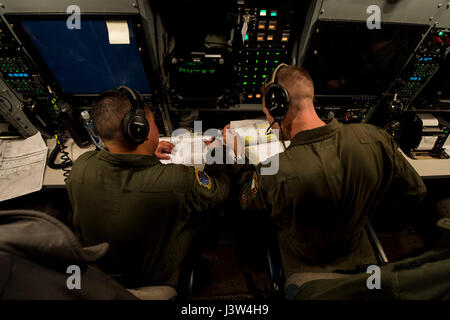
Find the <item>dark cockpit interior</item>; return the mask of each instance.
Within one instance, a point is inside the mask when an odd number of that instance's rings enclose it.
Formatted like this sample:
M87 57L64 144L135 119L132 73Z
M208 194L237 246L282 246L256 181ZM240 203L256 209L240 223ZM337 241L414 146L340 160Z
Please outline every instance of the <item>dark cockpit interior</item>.
M108 292L119 299L175 300L179 302L208 300L268 303L297 299L395 299L404 294L404 299L450 299L449 275L431 263L438 260L450 267L450 151L450 10L447 2L414 0L407 1L257 0L208 1L204 0L163 0L56 1L4 0L0 8L0 232L0 252L8 252L7 245L21 232L27 233L27 223L50 239L59 239L59 234L74 233L60 242L81 241L74 247L85 246L74 225L74 207L65 184L77 158L90 151L102 149L89 116L94 117L93 106L103 92L125 86L139 92L145 105L150 108L161 141L169 141L184 149L185 143L176 133L181 129L193 139L211 129L221 130L229 123L237 129L245 120L259 130L265 118L262 107L265 82L281 63L307 69L314 83L314 107L319 119L325 123L335 120L345 125L368 124L384 130L397 147L401 155L423 180L428 193L420 205L409 205L388 194L364 229L359 249L334 262L309 264L298 272L287 274L278 246L279 225L271 223L270 216L254 212L243 214L239 202L241 189L234 180L227 201L211 215L211 225L204 234L202 252L192 251L184 258L174 285L155 291L149 288L166 284L136 283L135 279L100 268L118 287L103 286L96 277L97 269L82 271L83 284L90 288L84 299L109 299ZM425 275L402 279L402 294L368 288L347 291L341 281L344 276L355 288L370 277L367 267L374 265L390 276L396 270L413 270L414 263L431 266ZM27 290L31 285L19 274L8 271L8 277L17 287L4 285L0 276L0 299L72 299L77 289L61 293L45 289L45 283L37 284L42 290ZM48 269L40 279L54 279L62 283L72 274L56 262L45 265L40 259L32 262ZM103 257L105 248L97 247L76 253L82 264L97 267L94 256ZM170 163L190 168L188 151L179 150ZM199 184L209 190L210 177L199 174L197 165L194 171ZM34 142L25 149L25 139L41 139L43 147ZM171 189L175 195L183 182L181 175ZM9 267L0 254L0 275ZM44 225L48 215L59 229ZM39 247L37 239L23 247ZM408 284L418 292L416 297L407 290ZM264 309L252 310L253 315L264 314ZM248 138L245 145L250 153L252 143ZM261 187L253 182L251 193ZM25 259L26 254L14 252Z

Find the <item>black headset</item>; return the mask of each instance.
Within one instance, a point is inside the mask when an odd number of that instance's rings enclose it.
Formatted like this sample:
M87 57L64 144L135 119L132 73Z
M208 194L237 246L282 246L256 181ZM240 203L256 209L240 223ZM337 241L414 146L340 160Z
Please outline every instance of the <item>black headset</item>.
M129 112L124 116L122 123L123 132L125 137L130 143L134 145L138 145L144 142L148 135L150 128L149 124L145 116L145 103L140 93L125 86L121 86L116 90L126 90L129 96L131 104L131 108Z
M275 122L279 122L283 120L287 112L290 100L289 95L286 89L282 86L276 83L276 77L279 70L284 67L289 65L282 63L274 70L271 76L266 79L264 87L265 91L265 105L269 112L272 117L274 118Z

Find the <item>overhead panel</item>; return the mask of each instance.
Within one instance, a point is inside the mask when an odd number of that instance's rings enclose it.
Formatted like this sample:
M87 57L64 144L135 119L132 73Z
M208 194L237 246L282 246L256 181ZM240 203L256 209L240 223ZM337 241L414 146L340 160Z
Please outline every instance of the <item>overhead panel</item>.
M365 21L373 13L367 13L367 8L372 5L376 5L380 7L381 11L381 23L397 23L420 24L429 24L435 19L439 4L442 6L443 0L353 0L323 0L319 17L319 19L340 20Z
M69 6L74 5L80 6L81 14L86 13L100 13L135 14L139 13L137 1L133 0L76 0L78 1L70 0L41 0L37 1L23 0L3 0L2 3L4 6L4 12L8 14L34 14L43 13L41 14L50 13L66 13Z
M438 24L437 26L443 28L450 28L450 1L445 1L447 2L442 2L442 4L437 12L435 20Z

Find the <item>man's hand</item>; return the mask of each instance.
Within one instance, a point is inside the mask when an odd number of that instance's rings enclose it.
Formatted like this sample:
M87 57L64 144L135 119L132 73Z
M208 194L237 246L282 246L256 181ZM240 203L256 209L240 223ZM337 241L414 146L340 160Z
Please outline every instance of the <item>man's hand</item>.
M243 142L241 138L238 133L237 134L234 130L230 129L230 124L229 124L223 128L223 140L224 144L233 149L235 156L237 157L243 154L244 152L244 147Z
M170 160L171 158L169 154L171 154L172 151L175 146L174 144L167 141L160 141L159 144L154 153L155 157L156 157L159 159L166 160Z
M215 139L215 137L213 137L209 139L211 140L203 140L203 141L209 150L210 149L217 148L222 146L222 144L220 140L219 139Z

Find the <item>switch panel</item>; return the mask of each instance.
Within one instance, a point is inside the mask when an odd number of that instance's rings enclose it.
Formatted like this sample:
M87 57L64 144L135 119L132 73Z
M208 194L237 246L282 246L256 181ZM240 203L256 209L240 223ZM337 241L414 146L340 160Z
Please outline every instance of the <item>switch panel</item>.
M289 7L278 7L276 8L268 6L264 7L260 6L251 7L242 3L238 8L238 12L240 24L240 33L243 37L243 41L237 52L236 63L234 67L236 82L236 90L239 104L256 104L261 103L261 89L266 80L280 63L285 63L289 64L293 37L293 32L294 10Z
M406 67L401 73L400 77L390 88L389 93L393 94L397 93L405 106L409 105L415 98L434 75L445 58L448 53L450 45L450 31L447 29L433 28L421 44L412 57Z
M5 81L11 88L25 97L45 94L44 88L36 73L36 72L31 63L23 52L23 49L11 33L8 27L3 20L0 19L0 71Z

